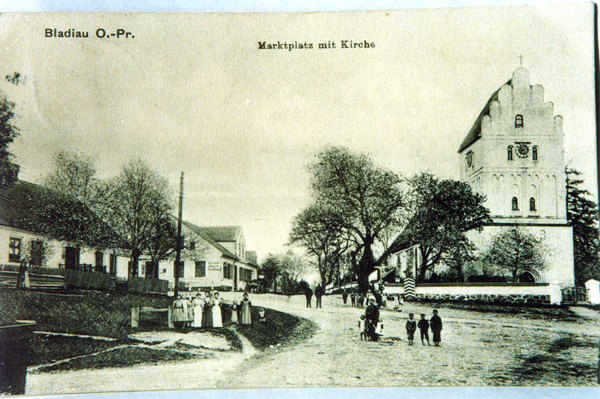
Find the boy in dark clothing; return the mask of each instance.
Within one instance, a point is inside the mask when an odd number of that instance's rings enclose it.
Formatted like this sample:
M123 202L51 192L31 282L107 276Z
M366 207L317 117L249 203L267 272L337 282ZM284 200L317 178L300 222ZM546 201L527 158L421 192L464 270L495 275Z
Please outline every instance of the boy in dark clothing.
M430 345L428 333L429 326L429 322L425 319L425 314L421 314L421 318L418 323L418 327L420 331L422 344L425 345L424 341L426 338L427 342L427 345Z
M442 321L440 317L438 315L438 310L436 309L434 310L433 311L433 315L431 319L430 320L431 329L433 334L433 341L435 346L440 346L441 339Z
M311 304L313 293L312 289L308 287L307 286L305 293L306 300L307 304L307 308L311 308Z
M406 324L406 328L408 339L409 345L413 345L414 341L414 335L417 327L417 323L414 319L414 314L410 312L409 316L409 320L407 320Z

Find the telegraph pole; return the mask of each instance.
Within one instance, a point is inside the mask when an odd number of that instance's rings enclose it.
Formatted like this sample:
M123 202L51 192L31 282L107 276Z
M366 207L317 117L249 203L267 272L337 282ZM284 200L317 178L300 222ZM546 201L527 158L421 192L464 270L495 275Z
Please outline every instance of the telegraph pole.
M177 238L176 239L176 259L174 263L174 298L177 298L178 293L179 273L181 267L182 231L182 212L183 192L184 172L181 173L180 182L179 204L178 211Z

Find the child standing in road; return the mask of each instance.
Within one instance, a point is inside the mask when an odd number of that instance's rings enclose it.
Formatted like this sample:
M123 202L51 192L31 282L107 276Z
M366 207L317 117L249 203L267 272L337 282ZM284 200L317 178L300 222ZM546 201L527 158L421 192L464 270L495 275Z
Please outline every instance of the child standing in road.
M413 345L414 341L414 335L417 327L417 323L414 319L414 314L410 312L409 316L409 320L407 320L406 324L406 328L408 339L408 341L409 345Z
M364 314L362 315L361 315L358 321L358 326L360 333L360 337L361 341L366 340L366 318Z
M429 338L428 334L429 324L428 320L425 319L425 314L421 314L421 318L418 323L418 327L420 331L422 344L425 345L424 341L426 338L427 342L427 345L430 345Z

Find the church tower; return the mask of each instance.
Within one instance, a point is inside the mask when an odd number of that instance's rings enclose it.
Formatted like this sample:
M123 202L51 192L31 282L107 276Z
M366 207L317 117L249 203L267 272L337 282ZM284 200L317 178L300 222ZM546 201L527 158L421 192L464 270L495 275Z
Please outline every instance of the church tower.
M519 67L513 74L511 79L492 95L460 146L460 180L470 184L474 190L487 196L487 206L495 223L536 224L566 224L566 180L564 158L562 117L554 114L553 103L544 101L544 88L540 85L530 85L529 71Z
M540 85L531 85L529 72L522 67L515 70L511 79L492 95L464 139L458 150L459 156L460 180L469 183L474 191L485 195L487 200L484 204L490 211L493 223L479 232L469 231L470 240L481 250L485 250L496 235L508 228L518 227L539 238L543 244L546 258L546 266L543 270L524 272L519 280L540 283L558 283L564 287L574 286L573 231L566 218L566 176L565 172L562 117L554 114L553 103L544 101L544 88Z

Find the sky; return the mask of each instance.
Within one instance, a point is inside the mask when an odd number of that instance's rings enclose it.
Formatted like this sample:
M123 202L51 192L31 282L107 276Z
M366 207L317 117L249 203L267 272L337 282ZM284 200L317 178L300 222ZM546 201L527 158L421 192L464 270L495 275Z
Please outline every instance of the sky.
M21 168L20 179L39 183L50 169L53 154L64 149L94 156L101 179L116 175L127 161L139 157L168 179L176 193L181 172L185 173L183 218L198 225L242 225L249 250L257 250L260 260L270 253L284 251L293 217L311 202L306 166L326 146L341 146L369 154L378 165L406 176L426 170L445 178L458 178L458 146L491 96L522 63L530 71L531 83L545 87L545 100L554 102L555 114L564 116L565 161L583 172L590 190L596 193L597 181L593 60L593 11L591 3L337 13L267 14L0 14L0 76L20 72L27 79L19 86L0 80L0 88L15 104L21 134L11 148ZM258 42L335 43L336 49L259 50ZM45 29L88 31L88 39L45 38ZM375 43L374 49L340 49L341 40ZM129 31L135 38L97 38L96 31L101 28L108 32Z

